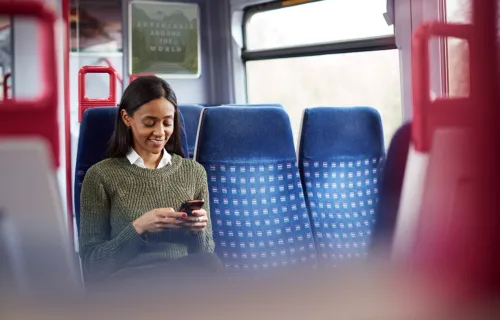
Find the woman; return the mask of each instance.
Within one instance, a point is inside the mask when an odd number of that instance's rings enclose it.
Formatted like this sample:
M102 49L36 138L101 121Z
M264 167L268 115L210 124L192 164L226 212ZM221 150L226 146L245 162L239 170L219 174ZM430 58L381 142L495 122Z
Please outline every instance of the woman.
M109 158L98 163L89 169L82 184L81 197L80 253L86 281L99 280L111 275L121 281L131 276L146 275L175 269L218 268L220 263L213 253L214 249L208 202L208 187L205 169L196 162L185 159L181 146L179 113L175 94L169 84L157 77L149 76L135 79L125 91L121 100L114 133L110 140ZM205 209L194 210L191 217L177 211L185 200L205 200Z

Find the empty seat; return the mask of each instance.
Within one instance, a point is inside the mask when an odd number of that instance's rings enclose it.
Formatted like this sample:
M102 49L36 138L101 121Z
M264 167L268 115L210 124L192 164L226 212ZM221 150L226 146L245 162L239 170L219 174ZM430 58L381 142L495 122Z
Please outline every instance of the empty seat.
M299 151L299 163L301 175L305 186L306 199L313 223L313 228L319 255L320 263L326 266L336 266L343 260L365 256L368 250L376 214L379 184L379 176L385 154L382 125L379 113L375 109L367 107L319 107L306 109L303 117Z
M80 221L80 193L82 184L87 170L95 164L106 158L108 143L113 133L118 110L116 107L99 107L85 110L80 128L80 133L79 137L75 171L74 194L74 201L75 217L78 230ZM187 157L187 143L185 131L183 128L181 134L182 148ZM181 113L181 123L184 129L183 117Z
M185 125L188 152L191 159L193 156L198 128L199 123L200 115L204 107L200 105L179 105L179 111L183 114Z
M304 200L289 118L284 109L272 107L219 107L203 109L195 154L195 159L206 168L210 194L210 205L214 239L216 244L216 252L223 262L226 268L237 270L277 269L286 266L317 265L317 256L309 218Z
M385 250L392 242L395 229L403 182L411 138L411 123L406 123L396 131L391 141L388 151L384 169L381 179L380 197L377 220L375 226L373 236L373 247L380 247Z

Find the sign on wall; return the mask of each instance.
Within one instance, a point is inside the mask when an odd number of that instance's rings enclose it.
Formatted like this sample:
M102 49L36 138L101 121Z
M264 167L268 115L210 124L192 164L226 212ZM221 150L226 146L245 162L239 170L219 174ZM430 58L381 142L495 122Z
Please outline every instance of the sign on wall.
M190 4L167 2L132 0L129 5L129 69L131 74L146 73L151 73L170 78L198 78L200 74L199 23L199 8L197 4Z

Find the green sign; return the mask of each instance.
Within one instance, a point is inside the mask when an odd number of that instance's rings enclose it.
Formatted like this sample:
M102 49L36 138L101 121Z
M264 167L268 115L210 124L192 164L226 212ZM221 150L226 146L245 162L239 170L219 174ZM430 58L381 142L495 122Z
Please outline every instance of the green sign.
M199 9L197 4L190 4L154 1L131 1L129 5L129 50L130 54L129 69L131 74L146 73L151 73L172 78L198 78L200 74L199 27Z

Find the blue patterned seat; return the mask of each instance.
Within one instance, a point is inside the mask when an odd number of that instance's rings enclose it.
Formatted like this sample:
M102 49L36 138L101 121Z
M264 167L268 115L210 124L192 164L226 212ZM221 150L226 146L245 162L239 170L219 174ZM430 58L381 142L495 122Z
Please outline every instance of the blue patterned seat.
M80 193L82 184L86 173L89 168L100 161L106 158L106 153L109 140L113 134L118 108L116 107L99 107L85 110L80 127L80 131L76 161L74 188L74 208L77 227L79 231L80 215ZM181 138L183 151L187 156L187 143L185 131L181 130ZM181 113L181 123L184 128L184 121Z
M269 103L267 104L233 104L221 105L224 106L243 107L277 107L282 108L284 107L280 104L276 103Z
M307 205L311 215L320 264L327 266L338 266L341 261L364 257L368 252L375 219L378 199L379 177L385 155L382 126L379 113L374 108L364 107L341 108L337 107L317 107L304 110L299 151L299 166L305 189Z
M185 156L189 155L191 159L194 152L195 145L200 116L201 113L205 106L197 105L179 105L179 109L182 114L184 119L186 136L188 152Z
M297 165L289 117L282 108L270 107L218 107L203 109L195 155L195 160L202 164L207 172L210 195L210 205L216 251L227 269L252 271L266 269L276 270L288 266L317 266L317 255Z

